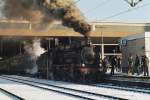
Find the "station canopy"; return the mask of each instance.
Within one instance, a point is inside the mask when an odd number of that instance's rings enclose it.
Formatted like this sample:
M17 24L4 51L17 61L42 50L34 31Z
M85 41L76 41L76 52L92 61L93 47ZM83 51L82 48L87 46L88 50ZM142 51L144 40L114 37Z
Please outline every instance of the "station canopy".
M68 28L62 25L61 24L60 22L56 22L47 26L41 25L40 28L36 28L36 27L40 27L35 24L27 21L19 20L0 20L0 36L37 36L60 37L82 37L84 36L79 33L74 31L72 28ZM89 22L89 23L91 26L92 30L90 34L91 37L122 37L133 34L139 33L143 33L147 31L150 31L150 23L133 23L115 22Z

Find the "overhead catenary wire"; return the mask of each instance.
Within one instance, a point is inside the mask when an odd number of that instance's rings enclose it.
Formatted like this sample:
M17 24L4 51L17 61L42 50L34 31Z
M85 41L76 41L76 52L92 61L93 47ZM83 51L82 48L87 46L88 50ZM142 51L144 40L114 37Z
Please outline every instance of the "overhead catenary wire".
M135 8L130 8L126 10L120 12L107 17L103 18L100 20L98 21L103 21L107 20L111 18L113 18L126 13L130 12L134 10L136 10L143 7L150 5L150 1L149 3L146 3L140 6L134 7Z
M74 2L76 3L75 4L81 1L82 0L78 0Z
M97 9L103 6L109 2L110 1L112 0L106 0L100 3L96 6L89 10L84 13L87 14L91 13Z

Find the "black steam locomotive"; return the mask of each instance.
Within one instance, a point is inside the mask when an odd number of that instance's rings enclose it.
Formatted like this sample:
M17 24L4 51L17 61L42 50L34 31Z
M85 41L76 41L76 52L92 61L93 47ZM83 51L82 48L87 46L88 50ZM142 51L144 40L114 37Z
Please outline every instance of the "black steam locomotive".
M73 43L64 44L64 39L59 45L54 47L48 52L52 53L48 55L51 55L51 58L48 60L51 60L50 66L50 72L52 72L54 79L59 80L64 80L85 81L95 81L100 79L105 72L104 71L100 61L100 48L98 47L94 47L90 41L88 40L74 41L70 41Z
M14 74L18 74L23 73L23 75L26 74L26 69L31 69L34 65L36 63L38 66L38 72L35 76L52 79L57 80L77 81L86 81L86 80L90 81L94 81L99 80L103 76L105 72L100 59L100 48L92 45L92 44L89 39L83 40L84 39L77 40L79 39L60 38L56 38L60 41L56 41L56 39L49 40L42 39L44 40L41 43L43 48L45 48L47 52L46 52L40 56L36 62L33 63L29 58L30 58L22 49L22 52L17 54L12 57L9 57L0 61L0 73L4 72L10 74L10 73Z

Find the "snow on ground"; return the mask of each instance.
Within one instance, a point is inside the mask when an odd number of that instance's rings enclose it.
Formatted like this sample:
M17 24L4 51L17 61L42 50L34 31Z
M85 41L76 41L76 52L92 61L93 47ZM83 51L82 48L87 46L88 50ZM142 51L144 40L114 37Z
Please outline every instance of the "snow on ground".
M1 88L15 94L20 97L24 98L26 100L49 100L47 99L51 100L49 99L54 100L77 100L75 99L79 100L77 98L71 97L57 93L48 91L41 89L33 87L19 83L14 82L10 81L0 78L0 88ZM11 100L6 98L5 97L5 96L1 94L0 95L0 100ZM1 97L5 98L6 99L1 99Z
M71 83L66 82L52 81L49 80L47 81L48 80L38 79L26 77L16 76L12 76L14 77L24 79L28 79L28 80L40 82L48 84L58 85L64 87L66 87L74 89L82 90L91 92L96 93L98 93L106 95L114 96L128 99L137 100L150 100L150 96L149 94L137 93L130 91L121 90L113 89L109 88L99 87L98 88L93 86L82 85Z
M83 93L79 92L66 89L59 88L51 86L49 86L45 85L32 82L25 81L14 79L12 80L14 80L22 82L33 85L45 88L54 90L61 91L63 92L72 94L80 96L85 97L91 98L95 100L108 100L110 99L98 96L92 94L90 95L86 93Z
M11 97L3 92L4 91L0 91L0 100L13 100L11 99L16 100L18 99L12 97L11 95Z

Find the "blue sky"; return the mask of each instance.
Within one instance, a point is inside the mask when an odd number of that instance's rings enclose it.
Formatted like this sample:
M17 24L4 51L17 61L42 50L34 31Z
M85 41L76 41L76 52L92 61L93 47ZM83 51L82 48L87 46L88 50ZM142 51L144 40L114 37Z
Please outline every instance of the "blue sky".
M135 7L141 7L138 9L134 8L133 8L123 0L80 0L80 1L76 3L76 4L81 11L84 15L85 16L87 21L106 21L113 22L117 21L122 22L150 22L150 0L144 0ZM130 9L136 9L126 13L124 13L118 16L105 19L106 18L113 15L123 11L127 10ZM139 6L144 6L142 7ZM77 1L79 0L75 0Z

